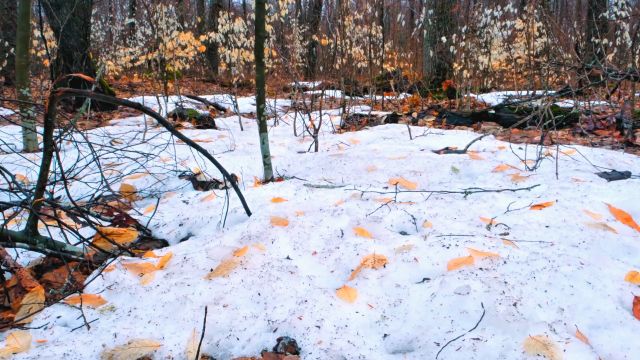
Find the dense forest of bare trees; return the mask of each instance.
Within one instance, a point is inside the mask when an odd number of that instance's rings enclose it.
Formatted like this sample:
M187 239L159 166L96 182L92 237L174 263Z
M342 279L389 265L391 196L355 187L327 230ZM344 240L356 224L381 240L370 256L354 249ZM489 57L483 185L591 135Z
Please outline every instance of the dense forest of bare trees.
M578 86L587 73L606 69L635 74L639 59L639 23L640 3L628 0L538 0L534 1L410 0L343 1L339 0L280 0L267 3L267 45L265 50L268 72L281 78L337 80L372 84L384 77L396 76L394 85L405 88L416 83L426 91L439 88L444 80L451 79L462 89L476 91L494 88L541 87L564 85ZM33 52L37 58L32 70L51 78L74 72L116 78L125 74L152 75L169 79L189 74L207 78L217 76L225 82L240 84L252 78L254 22L253 3L245 1L205 0L186 1L131 0L69 1L39 0L33 2ZM6 84L12 84L16 22L4 20L0 50L2 72ZM2 0L3 14L16 13L15 1Z

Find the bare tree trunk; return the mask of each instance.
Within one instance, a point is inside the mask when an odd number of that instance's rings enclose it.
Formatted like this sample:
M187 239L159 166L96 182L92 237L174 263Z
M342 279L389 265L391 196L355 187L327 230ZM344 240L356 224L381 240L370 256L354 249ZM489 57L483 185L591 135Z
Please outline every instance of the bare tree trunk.
M69 74L81 73L90 77L95 78L96 70L90 55L90 45L91 19L93 0L77 0L73 1L63 0L49 0L43 2L44 11L55 36L58 41L58 51L52 65L54 80ZM81 89L91 89L93 84L79 77L74 76L62 81L57 82L57 86ZM92 102L92 107L96 110L111 110L115 109L114 105L98 102ZM100 80L100 92L110 95L116 95L104 80ZM85 98L76 98L72 104L74 108L79 108L84 102Z
M34 152L38 151L38 145L35 120L34 112L32 106L27 103L31 101L30 82L30 61L31 33L31 0L18 0L18 10L16 40L16 55L15 64L16 86L18 99L22 101L20 107L22 122L23 148L24 152Z
M319 31L322 14L323 4L323 0L309 0L308 4L309 7L306 13L307 23L307 33L306 39L308 43L307 50L307 59L305 71L305 78L312 81L315 77L317 69L318 60L317 56L318 42L314 35L316 36Z
M452 59L448 49L452 39L451 37L455 30L453 14L452 13L454 0L424 0L427 13L424 26L423 51L423 76L426 83L433 89L439 88L444 80L451 76L452 68Z
M584 54L583 61L587 64L591 64L602 65L605 56L603 48L598 41L604 39L608 31L608 23L606 18L601 15L607 11L608 0L588 0L586 40L586 47Z
M206 53L206 57L210 67L213 75L217 76L219 72L219 53L218 44L215 42L211 42L207 48ZM222 6L221 0L212 0L209 11L209 31L217 32L218 29L219 17Z
M255 43L254 48L256 75L256 111L258 122L260 143L260 147L264 172L264 181L268 182L273 180L273 172L270 153L268 135L267 120L265 111L266 109L266 69L264 57L264 49L267 35L266 28L266 0L255 0Z
M15 53L10 50L15 49L16 41L17 0L0 0L0 13L4 14L0 22L0 76L4 76L4 85L10 86L14 84L15 78ZM2 67L2 63L6 60L6 64Z

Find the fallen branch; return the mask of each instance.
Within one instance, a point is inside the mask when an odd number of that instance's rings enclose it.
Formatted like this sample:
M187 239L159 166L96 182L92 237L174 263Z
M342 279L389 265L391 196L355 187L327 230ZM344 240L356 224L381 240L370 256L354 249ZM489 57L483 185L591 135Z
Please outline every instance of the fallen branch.
M475 326L466 332L449 341L443 346L439 350L436 355L436 359L438 359L439 354L450 344L455 341L461 338L465 335L471 332L477 328L483 319L485 315L486 311L482 302L481 301L482 313L482 314L480 318L475 325Z
M489 135L490 134L485 134L476 138L466 145L466 147L461 150L458 150L450 147L446 147L442 149L438 150L433 150L434 153L442 155L443 154L466 154L469 148L476 142Z
M215 102L213 102L201 97L193 95L183 95L186 97L190 99L198 101L206 105L214 108L219 111L226 112L227 108Z
M367 193L382 194L410 193L418 193L441 194L463 194L465 198L470 195L480 193L495 193L510 192L529 191L541 185L537 184L532 186L524 188L514 188L492 189L485 189L476 187L464 189L459 191L447 190L407 190L385 191L381 191L363 190L354 188L344 190L351 191L357 191L363 194Z

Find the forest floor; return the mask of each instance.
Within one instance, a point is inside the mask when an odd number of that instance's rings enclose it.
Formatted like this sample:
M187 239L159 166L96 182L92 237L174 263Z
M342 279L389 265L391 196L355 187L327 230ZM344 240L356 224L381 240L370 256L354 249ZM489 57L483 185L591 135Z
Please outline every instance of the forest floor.
M629 153L576 145L542 146L508 143L489 135L473 143L467 154L438 154L433 151L449 147L461 149L479 136L474 131L388 124L345 133L334 133L332 127L340 118L340 109L326 110L317 153L307 152L313 139L294 135L294 114L287 111L288 98L270 103L280 120L269 131L275 173L284 180L263 185L254 179L262 178L257 125L250 115L255 109L251 96L238 100L244 132L240 130L237 115L216 119L219 130L181 129L185 134L212 153L231 172L237 174L253 215L247 218L233 192L226 201L224 190L200 192L176 175L182 171L198 169L219 178L214 168L145 117L134 114L111 120L86 132L95 142L111 146L114 154L132 147L152 154L145 170L125 180L141 192L130 213L171 245L141 258L122 256L92 275L84 292L104 299L94 307L59 303L46 308L31 322L32 350L15 355L15 359L93 359L135 339L144 339L156 359L184 359L192 355L202 330L204 309L209 309L201 351L219 360L254 355L272 347L281 335L296 339L303 359L521 359L541 354L550 359L635 359L640 352L640 322L632 312L633 295L640 295L640 280L627 274L640 268L640 227L632 219L640 219L640 188L637 178L608 182L594 174L607 168L640 173L640 158ZM34 180L38 156L0 155L0 163ZM20 148L20 128L12 124L0 127L4 146ZM104 157L114 170L129 170L122 159ZM136 97L132 100L158 108L157 97ZM538 154L545 155L535 171L526 171ZM34 257L20 250L19 261L25 264ZM72 147L63 149L71 162L75 158ZM211 100L226 102L225 96L206 96ZM91 191L79 183L74 192ZM148 140L139 144L143 132Z

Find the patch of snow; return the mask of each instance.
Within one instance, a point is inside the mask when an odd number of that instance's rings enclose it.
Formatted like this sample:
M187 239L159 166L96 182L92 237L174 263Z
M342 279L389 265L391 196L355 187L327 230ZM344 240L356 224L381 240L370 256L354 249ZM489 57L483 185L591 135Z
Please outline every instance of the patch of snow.
M550 94L556 93L554 91L536 90L523 90L521 91L499 91L481 94L470 94L470 96L475 97L479 101L485 102L488 106L494 106L502 103L512 98L531 96Z
M0 116L9 116L14 114L15 112L16 111L6 108L0 107Z

